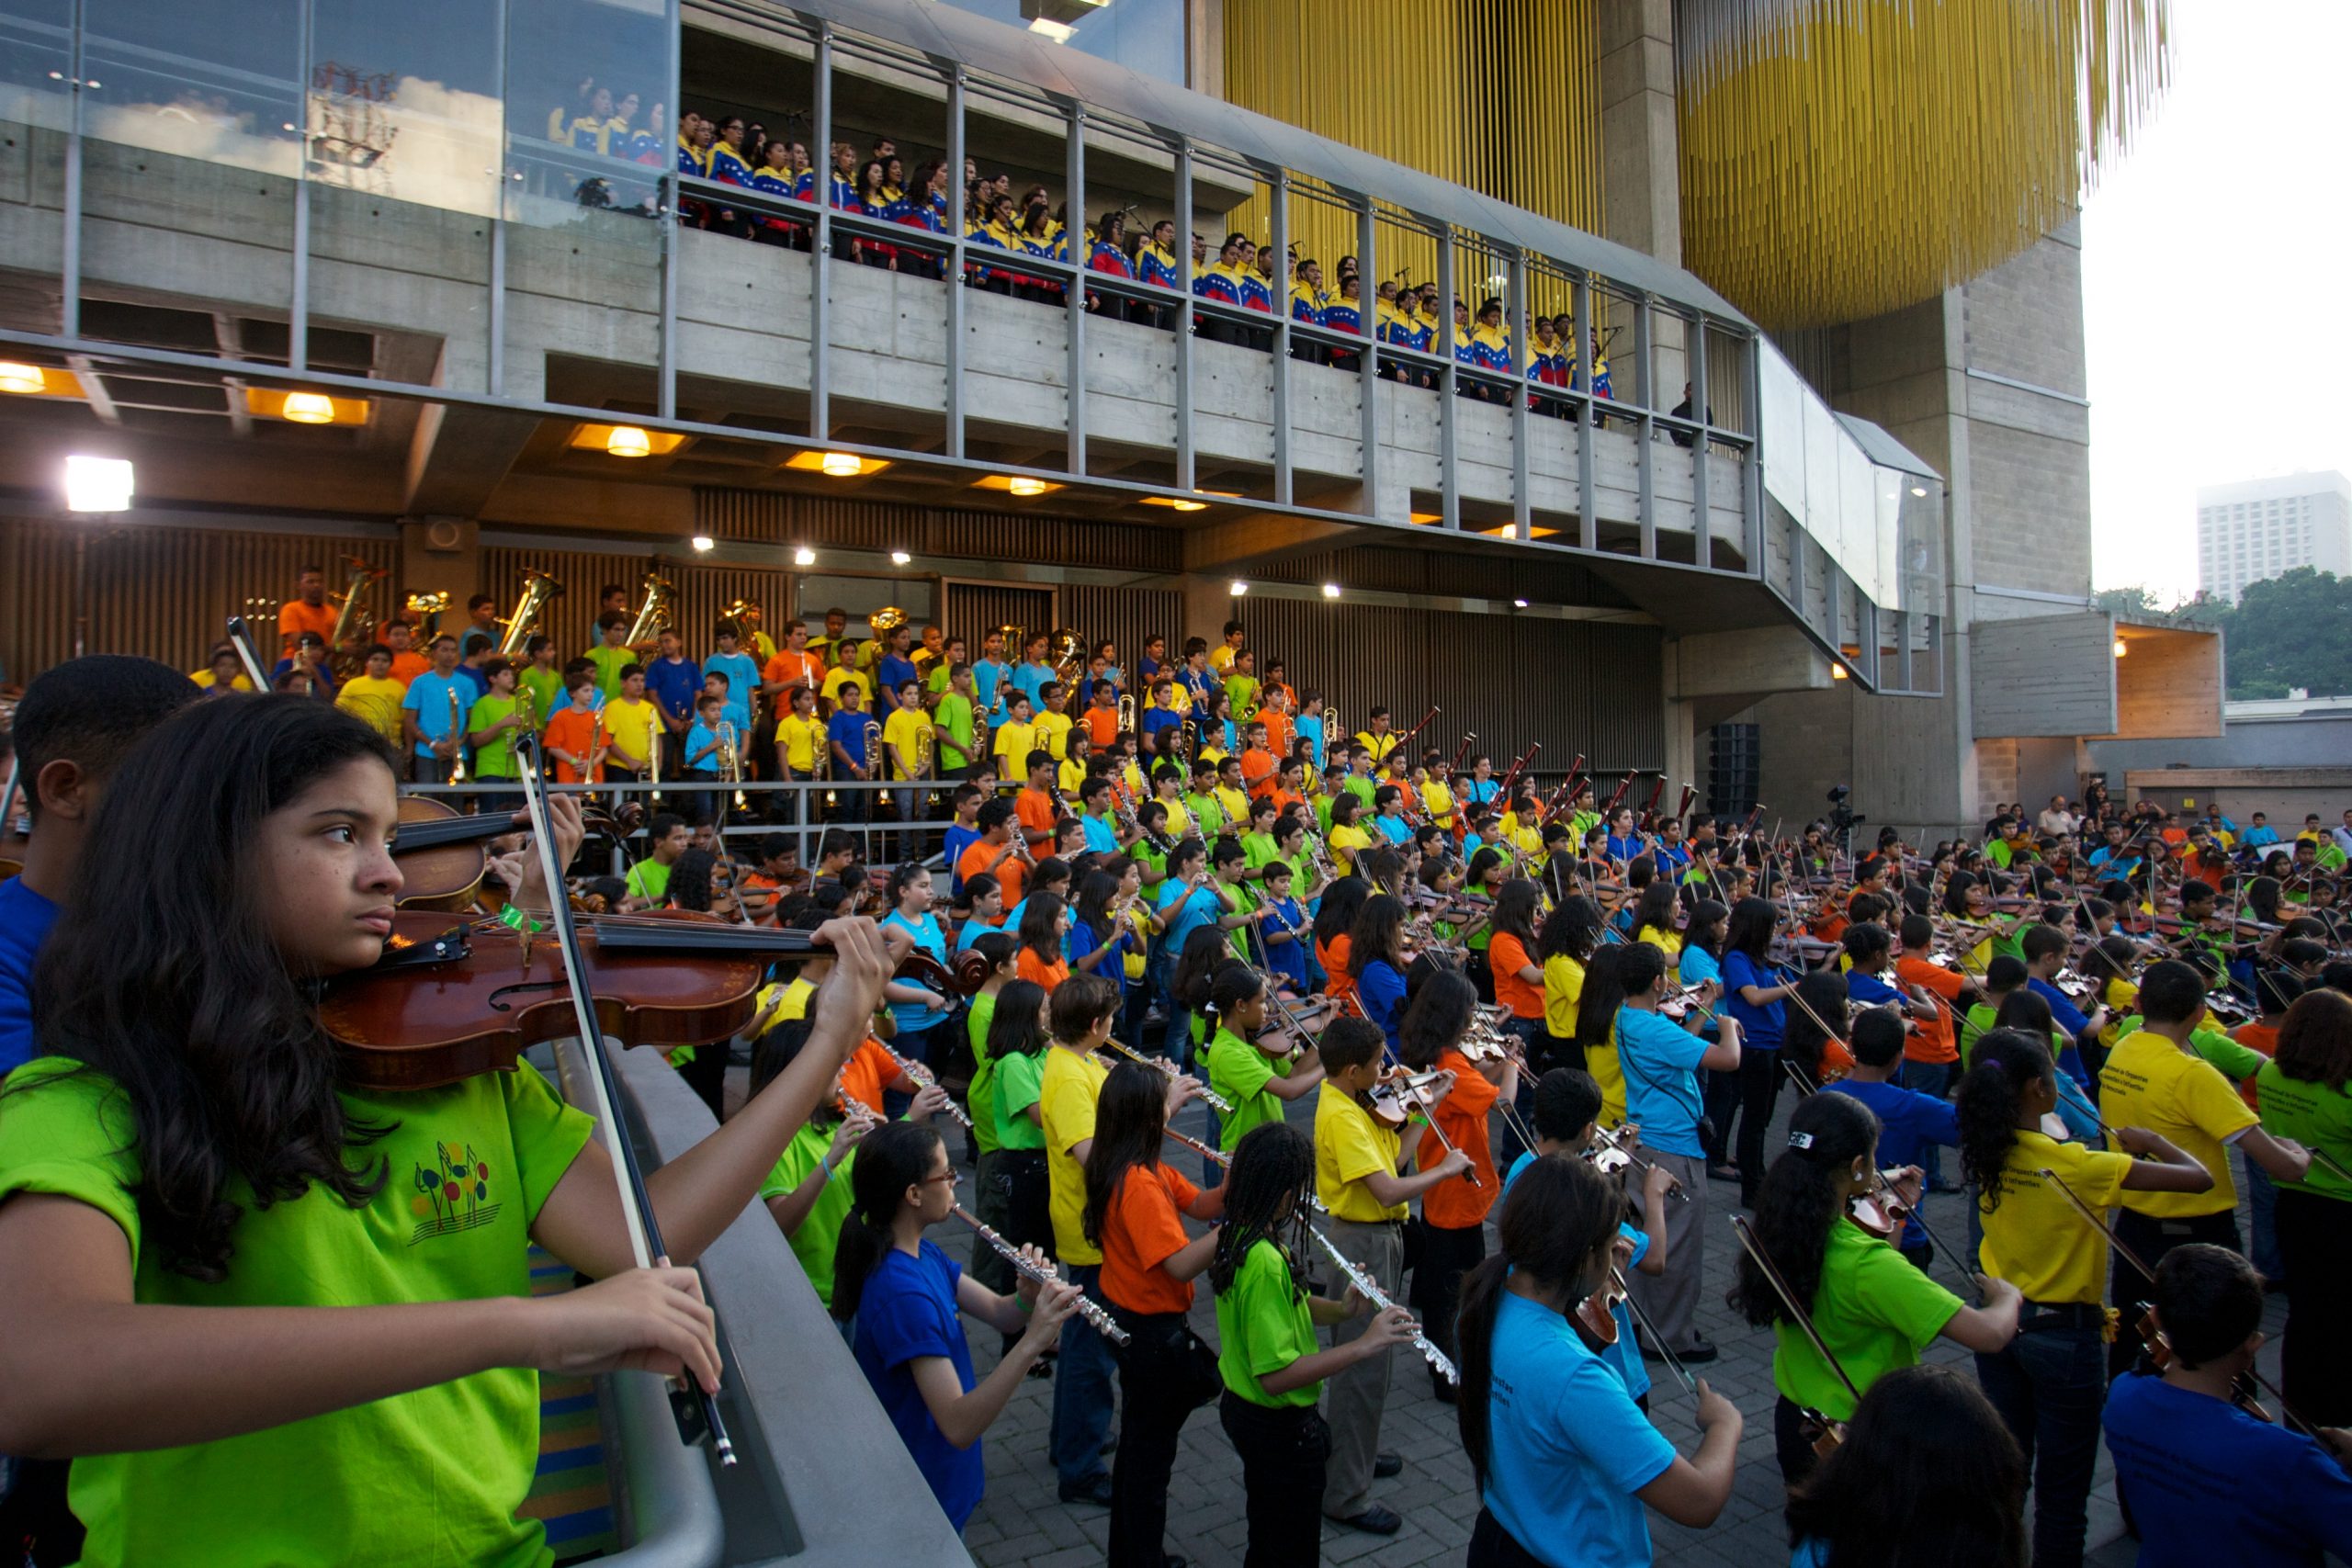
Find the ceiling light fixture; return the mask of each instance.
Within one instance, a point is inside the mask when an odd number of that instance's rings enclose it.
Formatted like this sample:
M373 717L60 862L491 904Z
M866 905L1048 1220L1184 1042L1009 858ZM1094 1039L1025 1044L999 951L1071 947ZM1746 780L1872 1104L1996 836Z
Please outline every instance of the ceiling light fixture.
M129 510L133 491L133 465L126 459L73 454L65 459L63 484L67 510L79 513L109 513Z
M0 392L18 394L33 394L45 391L45 375L40 367L19 362L0 362Z
M1229 583L1229 593L1231 597L1236 598L1243 597L1247 594L1250 585L1246 581L1235 580Z
M652 448L648 432L639 427L617 425L607 434L605 449L611 456L627 458L637 458L648 456Z
M1841 663L1833 662L1832 669L1832 675L1834 680L1841 681L1848 680L1849 676L1847 668Z
M1929 493L1925 486L1913 485L1910 490L1911 496L1924 498Z
M334 423L335 412L333 400L325 395L311 392L288 393L282 403L283 417L288 421L311 424L321 424ZM642 444L645 438L642 432L637 432L639 441Z
M2127 655L2127 645L2124 639L2120 637L2114 640L2112 647L2113 656L2120 659Z
M1342 591L1340 585L1335 582L1325 582L1321 588L1322 596L1330 600L1336 600L1340 598Z
M909 565L912 558L909 552L902 550L892 550L890 558L894 565L901 567Z
M1530 602L1523 598L1516 598L1512 601L1514 608L1523 610L1530 607Z
M1034 478L1015 476L1008 479L1007 489L1012 495L1025 497L1034 497L1045 493L1048 488L1046 481Z
M856 477L862 470L862 462L855 454L838 452L828 452L823 455L820 465L822 472L830 477Z
M699 553L707 553L714 548L715 541L711 536L705 535L693 536L690 542L693 548Z
M816 554L812 547L804 546L796 547L794 554L794 565L804 568L813 566L816 562Z

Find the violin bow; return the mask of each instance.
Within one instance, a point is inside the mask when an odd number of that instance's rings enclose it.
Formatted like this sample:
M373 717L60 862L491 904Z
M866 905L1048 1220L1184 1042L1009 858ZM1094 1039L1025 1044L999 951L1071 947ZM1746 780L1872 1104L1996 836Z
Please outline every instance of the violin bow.
M562 957L580 1047L589 1064L595 1118L611 1159L632 1255L638 1267L669 1267L669 1259L632 1144L617 1117L616 1079L586 980L586 965L555 848L537 737L534 734L517 749L528 751L527 764L517 770L531 823L533 844L548 894L552 931ZM707 1437L722 1467L733 1467L738 1461L715 1397L696 1385L683 1389L673 1384L669 1396L682 1443L692 1445Z
M1822 1338L1804 1308L1796 1300L1792 1288L1756 1239L1747 1217L1735 1213L1730 1219L1741 1247L1766 1277L1775 1293L1813 1346L1858 1405L1861 1398L1860 1392Z
M1646 1312L1641 1305L1627 1281L1612 1261L1610 1270L1612 1279L1623 1293L1622 1299L1679 1382L1692 1398L1698 1396L1695 1379L1677 1354L1668 1348Z
M227 637L243 666L255 692L267 693L272 685L266 668L261 662L249 625L242 615L229 617L227 624Z

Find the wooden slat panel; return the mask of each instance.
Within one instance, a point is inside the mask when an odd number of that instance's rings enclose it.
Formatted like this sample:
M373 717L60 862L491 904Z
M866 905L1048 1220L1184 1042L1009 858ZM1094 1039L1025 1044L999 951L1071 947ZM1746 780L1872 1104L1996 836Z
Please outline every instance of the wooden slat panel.
M1063 623L1083 633L1090 646L1107 638L1114 642L1120 666L1132 674L1147 637L1155 634L1169 637L1172 648L1181 647L1182 595L1172 592L1071 585L1058 590Z
M967 638L967 651L975 660L979 657L982 638L987 631L999 625L1014 624L1035 631L1054 629L1056 607L1053 590L1010 585L968 583L958 581L947 583L944 630ZM1018 659L1018 649L1007 649L1007 659Z
M1028 503L1017 510L929 507L827 497L705 487L695 490L696 525L717 538L876 550L904 548L919 556L1048 561L1065 565L1174 572L1182 570L1182 536L1172 528L1057 517Z
M649 552L590 552L493 545L481 548L482 591L495 595L503 614L511 610L519 598L526 568L551 572L561 583L564 591L549 606L540 625L555 639L559 661L577 656L596 641L594 626L601 586L616 583L629 588L632 609L637 602L639 583L654 558ZM443 618L443 630L453 631L465 623L462 612Z

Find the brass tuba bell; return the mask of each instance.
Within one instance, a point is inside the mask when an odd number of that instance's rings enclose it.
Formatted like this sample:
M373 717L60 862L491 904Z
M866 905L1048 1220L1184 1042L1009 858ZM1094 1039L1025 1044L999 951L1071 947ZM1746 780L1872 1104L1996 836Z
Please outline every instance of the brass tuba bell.
M501 656L513 659L521 655L536 624L548 603L562 592L562 584L549 573L538 569L526 569L524 585L514 613L503 622L504 629L495 652Z
M1047 662L1054 668L1057 677L1066 684L1076 680L1086 666L1087 646L1082 634L1074 628L1061 627L1049 632Z
M625 640L631 647L650 640L659 630L669 624L678 591L673 583L657 572L647 571L641 579L642 604Z

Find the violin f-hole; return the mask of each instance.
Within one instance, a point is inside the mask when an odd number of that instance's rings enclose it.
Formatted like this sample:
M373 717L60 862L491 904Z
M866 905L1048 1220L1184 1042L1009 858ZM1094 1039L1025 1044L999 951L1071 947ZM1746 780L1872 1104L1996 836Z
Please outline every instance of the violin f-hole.
M514 993L560 991L568 988L568 982L561 979L513 983L498 987L491 993L484 1002L490 1009L500 1013L511 1012L514 1010L503 998Z

